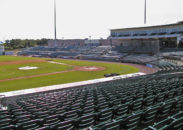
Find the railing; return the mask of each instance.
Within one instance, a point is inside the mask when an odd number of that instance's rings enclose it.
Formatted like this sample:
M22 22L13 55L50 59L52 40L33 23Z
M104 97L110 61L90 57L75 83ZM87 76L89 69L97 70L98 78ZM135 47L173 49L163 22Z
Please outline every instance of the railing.
M112 36L112 39L136 39L149 38L168 38L177 37L181 35L179 34L172 34L160 35L154 34L156 35L151 35L137 36L130 36L132 35L128 36Z
M4 107L4 102L3 102L5 98L5 95L0 95L0 109L3 109Z
M115 36L119 37L132 36L141 35L139 36L148 35L154 35L154 34L158 35L173 34L182 34L183 32L183 27L176 27L172 28L168 28L162 29L164 28L154 29L156 28L152 29L140 30L140 28L137 32L136 30L123 32L124 31L120 32L111 32L111 36L114 37L112 36L116 37Z
M119 32L113 33L112 31L111 36L112 37L130 37L145 36L164 36L171 35L169 36L173 35L171 36L176 35L182 35L183 34L183 30L177 31L176 30L174 31L169 32L171 31L150 31L136 32L131 32L125 33Z

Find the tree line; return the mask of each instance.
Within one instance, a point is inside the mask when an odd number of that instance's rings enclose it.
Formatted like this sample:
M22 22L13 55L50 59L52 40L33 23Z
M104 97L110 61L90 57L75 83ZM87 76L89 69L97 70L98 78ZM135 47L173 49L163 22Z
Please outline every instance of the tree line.
M25 48L37 46L44 46L48 45L48 40L50 39L36 39L38 40L30 39L23 39L25 40L21 39L14 39L10 40L6 40L4 46L6 51L7 50L12 50Z

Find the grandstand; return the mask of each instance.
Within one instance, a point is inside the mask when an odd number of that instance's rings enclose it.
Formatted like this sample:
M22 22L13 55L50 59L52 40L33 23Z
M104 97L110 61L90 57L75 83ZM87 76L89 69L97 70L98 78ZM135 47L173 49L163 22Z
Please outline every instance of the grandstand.
M154 26L138 27L132 28L116 29L112 29L111 31L111 35L110 37L114 40L115 40L113 44L118 44L118 46L121 46L121 52L127 52L144 53L158 53L161 51L166 51L166 48L176 48L180 47L181 49L183 42L182 43L183 33L183 24L182 22L178 22L178 23L163 25ZM134 51L133 48L136 48Z
M94 60L117 61L146 64L156 60L169 57L174 59L175 56L179 57L180 62L181 61L183 44L182 40L183 30L183 25L182 21L177 23L164 25L152 26L140 27L120 29L112 29L110 36L106 39L67 39L57 40L56 43L52 40L49 39L48 46L39 47L34 47L22 50L19 54L20 55L41 57L62 58L77 59Z
M39 46L25 49L18 53L20 55L30 56L30 55L34 57L43 57L60 58L78 59L93 60L100 60L113 61L117 61L118 58L119 60L121 55L114 47L108 46L96 46L82 45L84 46L76 45L66 45L68 46L60 47Z
M111 30L111 36L107 39L90 41L78 39L70 40L57 40L57 46L51 39L48 46L28 48L19 53L21 55L27 55L60 58L69 58L89 60L116 61L136 64L140 64L155 68L159 71L146 75L144 74L132 76L116 77L110 77L110 81L106 78L89 81L85 81L76 85L72 82L70 88L67 84L61 87L55 86L51 86L48 88L39 88L31 92L29 90L7 93L11 95L2 98L2 110L0 110L0 129L18 129L22 130L26 129L49 130L56 129L67 130L120 130L142 130L140 129L149 130L174 130L183 129L183 75L182 48L183 23L179 22L174 24L154 26Z

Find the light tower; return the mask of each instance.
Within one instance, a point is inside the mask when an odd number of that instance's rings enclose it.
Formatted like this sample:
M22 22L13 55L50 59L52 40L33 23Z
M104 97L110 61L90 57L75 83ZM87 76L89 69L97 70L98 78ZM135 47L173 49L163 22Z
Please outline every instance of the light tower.
M144 24L146 24L146 0L145 0L144 11Z
M56 26L56 0L54 0L54 45L56 48L56 41L57 37Z

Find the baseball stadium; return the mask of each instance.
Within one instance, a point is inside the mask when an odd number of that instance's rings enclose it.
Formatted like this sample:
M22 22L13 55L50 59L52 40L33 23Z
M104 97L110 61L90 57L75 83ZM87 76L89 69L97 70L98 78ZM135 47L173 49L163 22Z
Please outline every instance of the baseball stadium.
M20 51L18 48L18 42L12 43L17 47L16 54L12 51L6 51L7 44L11 44L9 39L6 43L0 43L0 130L182 130L183 128L183 33L183 21L168 24L111 29L107 38L93 39L89 38L81 39L58 39L56 33L56 0L54 0L54 39L49 39L46 45L38 44L33 45L26 38L27 44L22 43ZM146 0L145 1L145 10L146 8Z
M0 130L53 130L107 130L134 129L155 130L162 129L171 130L183 128L182 122L183 108L183 69L181 56L182 32L182 23L176 23L176 24L156 26L122 29L112 29L109 39L101 39L89 40L85 39L61 40L50 40L47 46L38 46L24 49L19 52L17 56L0 56L0 95L1 99L0 120ZM161 33L156 31L161 29Z

